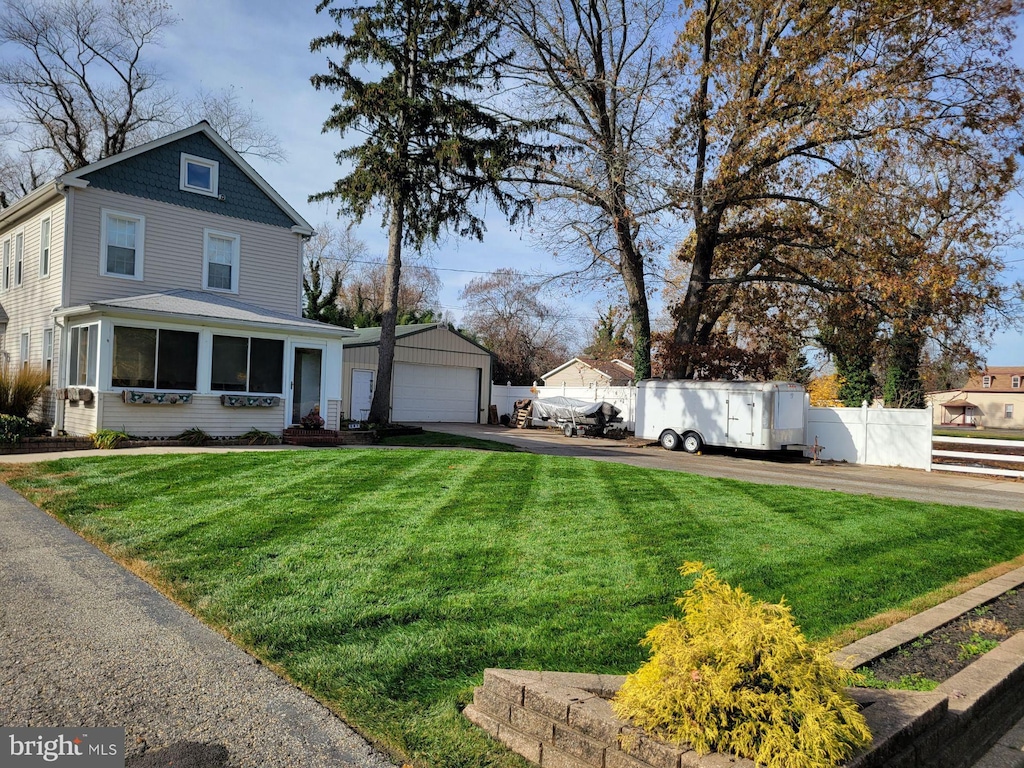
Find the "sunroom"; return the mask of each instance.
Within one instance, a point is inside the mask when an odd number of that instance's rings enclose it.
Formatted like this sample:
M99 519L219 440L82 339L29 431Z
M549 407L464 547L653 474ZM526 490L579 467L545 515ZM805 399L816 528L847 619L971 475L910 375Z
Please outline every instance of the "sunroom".
M340 414L342 339L352 331L267 310L230 299L197 291L177 290L58 309L53 313L64 351L55 391L55 427L72 435L86 435L106 428L146 437L172 436L195 426L213 436L235 436L254 428L277 434L312 413L322 416L327 428L337 428Z

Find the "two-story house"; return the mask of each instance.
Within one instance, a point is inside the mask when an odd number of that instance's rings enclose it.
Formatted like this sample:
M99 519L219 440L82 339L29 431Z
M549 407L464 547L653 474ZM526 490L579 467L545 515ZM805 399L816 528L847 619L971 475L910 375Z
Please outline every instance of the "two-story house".
M106 428L146 436L173 435L196 425L212 435L236 435L255 427L276 433L317 410L329 427L337 427L340 418L342 337L352 332L301 318L302 243L312 232L310 225L204 122L65 174L0 212L0 325L4 361L9 365L38 365L51 370L51 393L44 410L57 429L81 436Z
M928 399L934 406L934 423L952 426L972 426L990 428L1024 429L1024 366L1014 367L993 366L973 375L962 389L929 393Z

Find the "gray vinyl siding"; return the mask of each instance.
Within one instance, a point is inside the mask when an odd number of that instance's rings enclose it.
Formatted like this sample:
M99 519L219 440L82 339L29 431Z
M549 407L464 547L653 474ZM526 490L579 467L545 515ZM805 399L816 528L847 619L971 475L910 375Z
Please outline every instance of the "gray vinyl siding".
M65 202L61 199L7 227L0 234L0 245L9 238L12 242L11 257L11 282L8 291L0 291L0 301L9 318L4 338L4 358L12 364L19 367L25 362L39 366L43 365L43 334L46 329L54 330L54 369L59 359L59 334L50 312L61 303L61 272L63 261L64 221ZM48 277L40 277L40 229L42 221L50 217L50 268ZM23 233L23 277L21 285L15 285L14 266L14 240L18 233ZM24 332L29 332L29 355L27 360L21 360L21 337Z
M70 266L68 306L180 288L203 291L204 228L240 236L238 294L225 294L240 301L301 317L301 237L288 229L237 219L98 189L74 190L74 225L71 249L73 256ZM102 275L101 270L101 223L104 209L144 217L143 280Z

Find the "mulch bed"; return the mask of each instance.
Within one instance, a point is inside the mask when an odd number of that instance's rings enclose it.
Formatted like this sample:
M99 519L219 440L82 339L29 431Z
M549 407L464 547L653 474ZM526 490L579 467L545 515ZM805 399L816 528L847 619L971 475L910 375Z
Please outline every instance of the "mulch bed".
M983 653L990 649L991 643L1003 641L1024 628L1024 591L1012 590L986 604L862 667L859 671L870 670L878 680L895 682L908 678L921 678L941 683L965 668Z

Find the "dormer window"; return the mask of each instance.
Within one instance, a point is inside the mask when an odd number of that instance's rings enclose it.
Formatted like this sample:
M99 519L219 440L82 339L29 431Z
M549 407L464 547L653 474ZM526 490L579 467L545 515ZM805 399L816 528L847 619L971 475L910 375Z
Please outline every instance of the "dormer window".
M1011 387L1014 389L1019 389L1021 385L1021 376L1017 375L1013 375L1011 381Z
M992 377L988 375L982 377L982 388L990 388L992 381Z
M214 161L182 153L180 169L180 190L211 196L218 196L218 178L219 164Z

